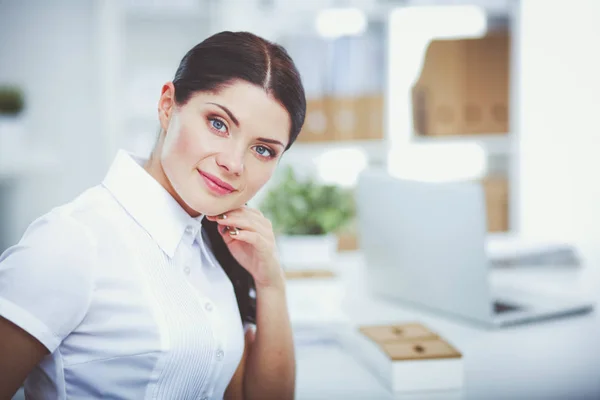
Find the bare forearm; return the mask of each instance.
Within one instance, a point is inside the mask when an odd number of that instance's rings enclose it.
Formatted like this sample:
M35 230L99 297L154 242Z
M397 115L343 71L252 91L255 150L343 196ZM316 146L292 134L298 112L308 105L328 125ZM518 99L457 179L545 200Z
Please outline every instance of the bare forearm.
M285 291L285 285L282 280L281 285L261 289L257 287L257 327L255 339L247 361L244 383L245 399L293 399L295 387L295 359L293 337L287 306Z

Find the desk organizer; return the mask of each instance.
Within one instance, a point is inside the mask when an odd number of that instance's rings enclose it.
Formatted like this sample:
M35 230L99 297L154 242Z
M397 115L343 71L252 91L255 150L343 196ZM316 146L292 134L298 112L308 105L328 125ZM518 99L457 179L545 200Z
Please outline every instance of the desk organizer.
M461 388L463 384L463 359L461 353L436 333L419 323L407 323L409 324L362 326L341 335L340 342L350 352L393 392L408 392L430 390L449 390Z
M341 278L331 270L323 269L294 269L290 270L284 270L286 279L288 309L292 325L296 329L307 327L314 328L330 328L348 325L348 319L342 311L342 303L345 293L345 289Z

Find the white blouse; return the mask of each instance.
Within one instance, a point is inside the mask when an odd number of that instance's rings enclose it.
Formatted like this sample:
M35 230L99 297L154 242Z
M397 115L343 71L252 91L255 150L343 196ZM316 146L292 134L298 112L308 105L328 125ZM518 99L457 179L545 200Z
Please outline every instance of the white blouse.
M72 202L53 210L32 223L18 244L8 249L0 258L0 315L16 324L39 340L50 352L25 381L26 397L36 399L221 399L240 361L244 346L244 332L232 284L210 250L200 219L190 217L164 188L142 168L143 161L120 151L102 184L87 190Z

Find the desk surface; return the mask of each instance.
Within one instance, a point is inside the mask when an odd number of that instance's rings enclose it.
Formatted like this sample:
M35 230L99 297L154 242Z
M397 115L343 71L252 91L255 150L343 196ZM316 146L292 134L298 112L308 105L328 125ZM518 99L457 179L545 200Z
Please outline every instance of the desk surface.
M493 399L600 399L600 318L597 312L495 330L491 330L407 306L392 300L377 298L367 294L362 284L363 264L360 253L341 258L338 266L346 292L343 310L356 324L367 324L417 321L427 325L458 347L464 357L465 383L462 390L454 392L436 392L394 395L385 389L374 376L351 356L332 343L298 344L297 351L298 372L297 399ZM583 268L547 268L533 267L494 271L491 280L539 290L572 293L591 287Z

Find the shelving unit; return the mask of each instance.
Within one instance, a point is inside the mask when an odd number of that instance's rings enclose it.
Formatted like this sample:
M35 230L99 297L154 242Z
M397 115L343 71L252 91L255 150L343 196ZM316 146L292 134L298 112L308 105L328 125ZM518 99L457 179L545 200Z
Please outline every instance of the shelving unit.
M480 134L456 135L445 137L432 137L416 135L414 136L412 141L415 143L424 144L447 144L466 143L477 144L490 156L509 156L511 152L511 135L508 133L499 133L495 134Z
M510 203L511 179L514 175L513 135L510 129L512 103L511 88L514 84L512 57L511 7L507 1L490 10L485 1L458 1L454 5L478 5L483 13L473 11L469 20L459 21L461 18L443 18L457 11L446 2L438 1L427 5L440 6L428 16L401 9L390 15L388 86L386 101L388 136L396 150L415 144L419 145L419 151L425 151L431 144L432 154L440 155L432 174L438 170L443 175L442 149L448 144L448 160L455 160L462 144L465 154L475 154L476 149L466 147L473 145L482 148L486 163L485 168L481 168L481 163L473 162L473 173L482 179L488 208L488 223L496 227L506 226L510 230L512 207ZM437 25L430 24L434 13L439 19Z
M374 139L372 140L364 140L337 142L323 142L311 143L301 142L295 143L289 151L284 157L293 161L297 160L300 161L306 160L307 158L316 159L326 153L336 151L356 150L364 154L371 164L384 164L387 157L387 142L382 139L380 140Z

